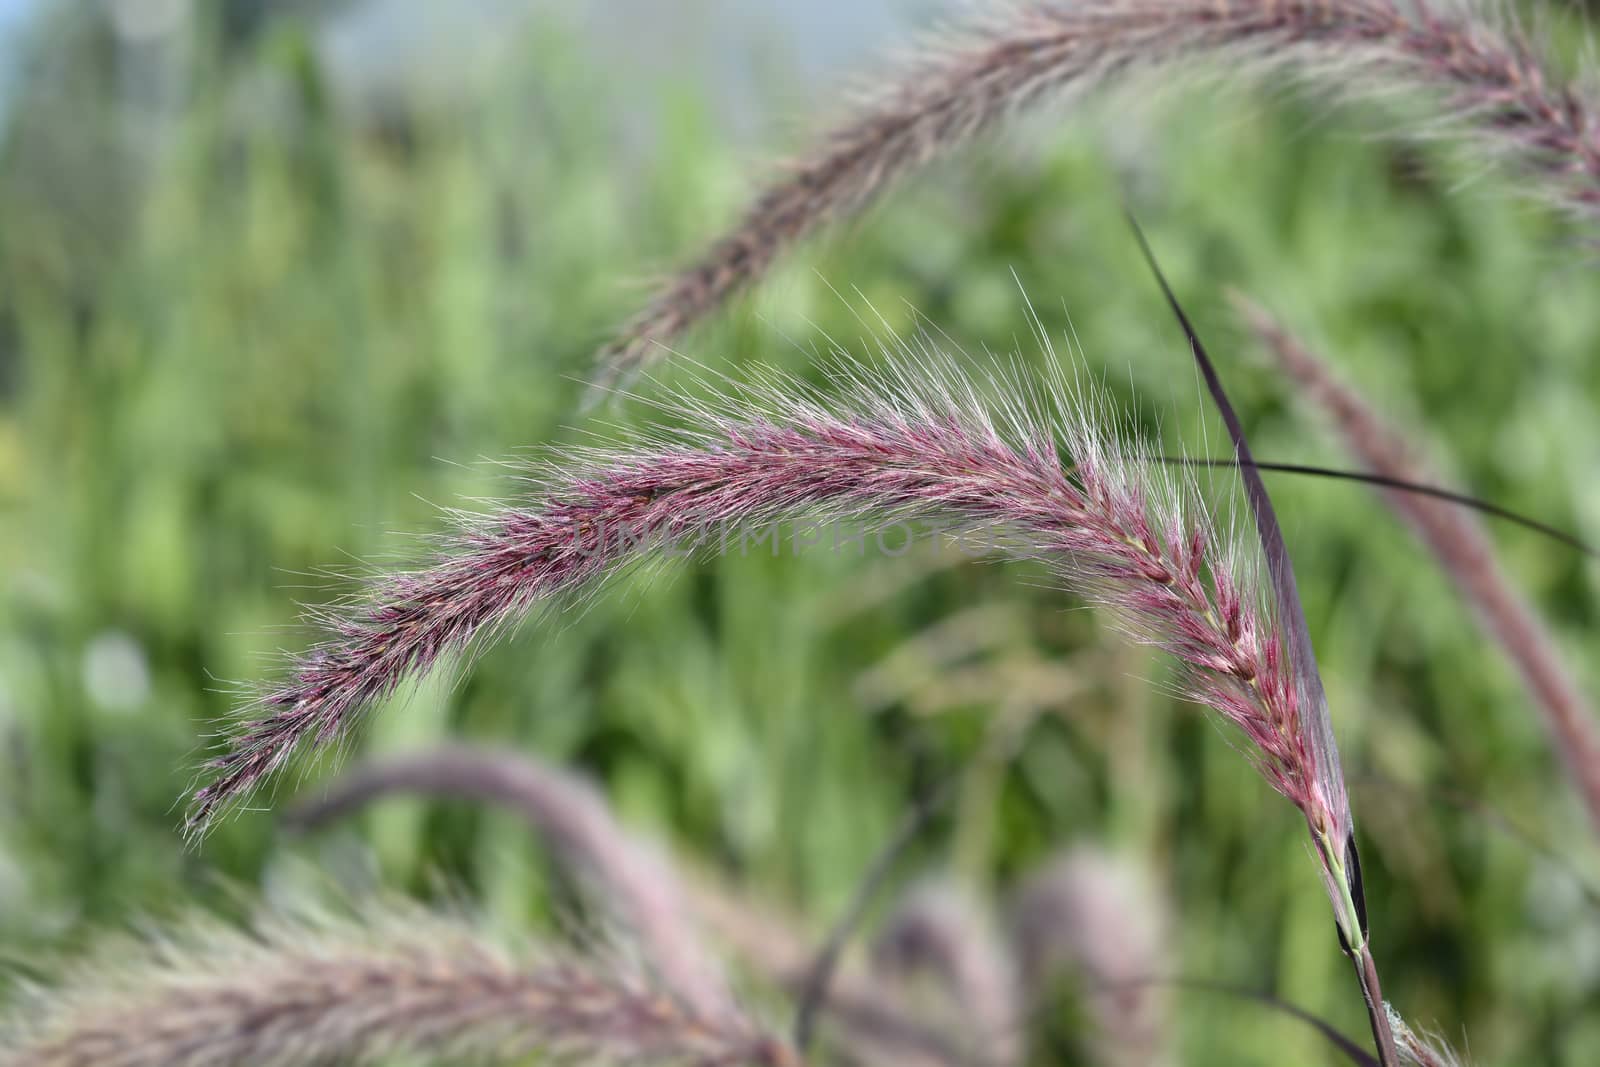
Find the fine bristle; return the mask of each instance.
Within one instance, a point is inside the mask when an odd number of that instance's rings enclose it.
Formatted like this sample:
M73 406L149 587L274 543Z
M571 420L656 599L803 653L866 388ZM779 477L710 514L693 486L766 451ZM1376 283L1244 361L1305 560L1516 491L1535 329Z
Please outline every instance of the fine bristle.
M1388 1008L1390 1019L1395 1032L1403 1063L1411 1067L1467 1067L1466 1063L1441 1041L1432 1035L1420 1035L1411 1029L1393 1009Z

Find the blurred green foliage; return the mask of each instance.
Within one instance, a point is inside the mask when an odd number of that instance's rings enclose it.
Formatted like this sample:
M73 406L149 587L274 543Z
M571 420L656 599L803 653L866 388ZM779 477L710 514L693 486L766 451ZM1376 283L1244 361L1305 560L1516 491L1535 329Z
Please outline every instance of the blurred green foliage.
M751 178L750 146L729 142L705 93L685 79L627 76L590 60L585 37L542 23L449 103L393 99L380 111L341 104L302 24L282 21L224 49L203 19L191 44L191 79L157 139L128 114L103 26L66 19L38 39L0 153L0 950L21 974L104 928L302 879L306 865L427 894L457 886L513 927L548 922L542 854L514 819L455 807L396 801L313 841L288 840L268 812L233 817L197 850L184 847L176 807L235 682L270 677L276 650L305 645L296 607L350 592L346 572L416 556L450 504L519 490L502 458L592 432L575 407L591 351L642 296L641 281L731 221ZM631 579L380 708L353 745L367 754L463 736L541 754L595 774L629 822L820 916L835 914L920 784L959 771L964 795L915 847L910 869L948 866L997 889L1068 841L1100 838L1145 859L1174 901L1182 971L1267 987L1360 1033L1363 1018L1297 823L1207 719L1166 695L1167 672L1023 567L945 563L920 551L906 558L723 558ZM1028 338L1022 290L1057 339L1075 326L1087 364L1155 430L1198 450L1202 395L1117 211L1129 196L1234 388L1263 457L1344 464L1323 428L1251 354L1223 296L1234 286L1282 313L1382 407L1429 436L1453 482L1600 541L1600 322L1591 255L1554 215L1438 152L1372 143L1395 114L1326 112L1320 101L1207 92L1148 109L1127 93L984 145L821 241L683 347L717 370L760 364L806 369L825 333L857 348L866 307L909 329L915 308L965 346L1045 359ZM1389 997L1490 1064L1587 1063L1600 1043L1600 918L1568 868L1504 834L1482 813L1429 799L1459 793L1528 827L1596 883L1595 847L1520 687L1424 554L1363 489L1279 478L1273 484L1302 580L1363 829L1374 935ZM1332 1063L1296 1023L1196 993L1180 997L1183 1063ZM1501 527L1495 537L1596 691L1596 569L1551 543ZM961 659L992 677L992 691L932 712L918 704L942 668L905 659L919 633L974 609L986 639ZM1082 691L1030 719L1014 759L996 759L993 732L1029 702L1016 672L1040 662L1082 679ZM331 772L322 764L278 782L278 802ZM610 418L650 420L648 404L622 403Z

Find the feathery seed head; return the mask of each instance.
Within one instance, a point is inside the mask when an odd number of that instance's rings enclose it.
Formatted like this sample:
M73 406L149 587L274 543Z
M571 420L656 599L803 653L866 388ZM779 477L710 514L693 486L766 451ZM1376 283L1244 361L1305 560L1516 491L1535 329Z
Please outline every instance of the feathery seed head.
M873 957L880 970L903 977L925 972L935 978L969 1024L963 1027L975 1060L991 1067L1006 1067L1022 1062L1024 1052L1023 1029L1026 1012L1018 975L1008 946L998 936L988 911L968 892L953 883L935 882L918 887L906 895L874 942Z
M285 1067L306 1063L370 1063L405 1054L424 1054L458 1062L518 1062L535 1053L592 1063L656 1063L700 1067L797 1067L790 1048L737 1015L700 1016L673 995L614 964L544 953L527 960L488 943L464 923L389 905L361 922L317 916L270 916L249 933L201 920L150 941L116 944L76 969L58 989L40 989L1 1033L12 1067Z
M539 831L565 866L580 876L584 890L604 904L610 916L637 945L651 974L698 1015L712 1017L731 1009L731 995L719 964L683 917L688 910L687 893L672 865L653 842L634 835L621 825L603 796L587 779L525 756L466 745L451 745L371 763L340 776L322 798L297 805L288 818L300 827L315 826L359 808L389 793L421 793L490 800L512 806Z
M1142 69L1197 68L1206 60L1228 77L1303 82L1336 97L1380 98L1402 90L1432 99L1466 145L1533 176L1532 188L1587 223L1600 217L1600 107L1590 86L1565 80L1504 8L1456 0L1088 0L1007 3L931 42L865 98L852 115L826 131L762 190L733 227L669 280L597 357L595 398L664 354L666 345L756 280L796 244L831 223L860 211L898 180L950 154L1024 110L1136 76Z
M1169 915L1144 868L1094 846L1080 845L1069 849L1031 873L1018 889L1011 904L1011 931L1031 997L1042 1000L1058 973L1071 970L1081 979L1084 1000L1096 1024L1095 1059L1109 1067L1146 1067L1168 1061L1169 1024L1166 989L1153 980L1166 974L1169 967Z
M300 746L322 745L346 732L369 703L401 682L536 609L552 607L651 555L665 536L714 546L718 529L766 526L797 516L839 521L940 519L960 531L1002 532L1005 552L1046 562L1066 585L1108 608L1134 638L1164 647L1188 668L1190 692L1241 729L1266 780L1334 836L1348 832L1348 816L1312 789L1318 775L1298 693L1273 612L1251 583L1254 549L1220 536L1191 485L1113 437L1105 399L1091 389L1055 380L1037 404L1018 399L1041 391L997 375L990 381L997 403L934 351L905 345L894 370L875 371L846 363L835 369L836 399L793 381L748 385L721 402L671 404L689 428L565 454L537 472L537 498L471 519L432 561L407 575L373 580L363 598L328 619L329 640L294 663L288 678L242 718L214 766L219 776L195 796L193 824L201 828L218 808L239 799Z

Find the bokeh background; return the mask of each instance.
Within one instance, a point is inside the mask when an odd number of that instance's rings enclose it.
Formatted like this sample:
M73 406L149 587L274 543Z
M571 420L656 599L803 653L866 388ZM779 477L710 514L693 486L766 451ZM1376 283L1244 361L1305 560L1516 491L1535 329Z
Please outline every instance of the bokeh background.
M469 898L507 928L548 929L553 908L546 856L514 818L455 805L394 801L308 841L285 836L271 809L233 816L197 849L181 839L181 799L234 683L269 678L278 650L304 647L297 606L351 591L324 572L413 556L448 505L517 491L503 458L655 415L637 402L589 417L576 409L591 352L642 299L646 283L733 219L756 178L939 13L911 0L427 4L420 0L9 2L0 8L0 972L20 980L109 930L329 878ZM722 558L626 580L580 612L525 628L465 671L443 671L378 709L345 758L468 738L580 768L600 780L624 819L741 883L823 920L836 915L919 788L953 773L959 790L901 863L901 882L944 871L994 895L1066 844L1095 841L1145 867L1171 906L1174 970L1270 990L1361 1034L1366 1024L1294 811L1268 792L1212 722L1168 695L1170 673L1026 567L968 562L922 549L900 558ZM853 344L868 306L903 330L920 310L964 347L1047 359L1027 337L1024 290L1055 337L1075 325L1087 365L1156 432L1197 449L1203 404L1184 350L1119 216L1125 198L1141 213L1173 282L1219 355L1263 457L1345 465L1331 434L1253 354L1224 297L1236 287L1278 311L1383 408L1425 435L1451 482L1600 542L1600 321L1591 244L1507 180L1426 148L1377 141L1405 112L1340 108L1304 95L1145 85L1021 125L899 191L862 221L828 234L681 347L718 370L773 364L806 373L824 333ZM1363 845L1375 942L1390 999L1488 1064L1589 1064L1600 1045L1600 873L1593 836L1557 771L1526 696L1427 557L1364 488L1274 479L1339 728ZM1305 1027L1253 1005L1188 991L1172 999L1175 1062L1233 1065L1336 1062ZM1598 570L1551 541L1497 527L1509 569L1546 614L1593 694ZM1077 1016L1063 1008L1038 1063L1078 1063ZM322 762L284 777L264 809L334 773ZM1567 41L1591 32L1578 15L1563 15Z

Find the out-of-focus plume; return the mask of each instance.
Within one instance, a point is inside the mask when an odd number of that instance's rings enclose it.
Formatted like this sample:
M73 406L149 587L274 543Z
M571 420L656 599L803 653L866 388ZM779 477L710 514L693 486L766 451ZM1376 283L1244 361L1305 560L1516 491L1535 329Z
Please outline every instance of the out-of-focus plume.
M1024 1061L1026 1007L1010 946L1000 936L987 909L967 891L948 881L922 884L905 896L874 941L873 960L881 971L903 979L926 975L942 987L948 1017L961 1019L960 1031L972 1062L992 1067L1014 1067Z
M1151 979L1170 974L1168 913L1144 869L1130 861L1090 845L1072 847L1028 876L1017 889L1010 906L1011 935L1031 1001L1045 1000L1058 977L1073 978L1095 1030L1092 1045L1096 1062L1106 1067L1149 1067L1170 1062L1169 990Z
M586 888L635 939L648 965L677 997L703 1015L714 1015L730 1009L731 1001L719 963L705 948L692 923L686 921L688 903L675 871L658 847L621 827L603 796L586 780L523 755L459 745L381 760L353 769L332 783L323 797L302 803L289 814L290 823L303 827L317 826L391 793L419 793L491 801L514 808L534 826L566 866L582 877Z
M963 1048L942 1029L925 1021L906 997L844 960L823 991L824 1018L830 1025L829 1046L842 1052L848 1061L890 1067L966 1067ZM811 980L819 935L796 916L766 900L702 874L686 876L696 919L750 972L797 996Z
M511 952L488 943L466 923L386 904L367 907L360 919L268 915L248 932L201 920L157 937L109 945L49 988L35 989L1 1035L6 1067L292 1067L333 1063L372 1064L397 1055L426 1055L449 1062L518 1063L533 1055L605 1064L668 1064L683 1067L795 1067L800 1061L785 1043L734 1013L702 1016L667 989L614 963L537 951Z
M649 302L598 355L593 398L669 352L667 345L762 276L794 246L826 225L859 213L899 181L958 150L1021 112L1151 70L1170 76L1174 69L1223 71L1228 78L1307 83L1329 98L1379 98L1410 92L1435 103L1435 117L1409 133L1421 140L1451 127L1465 145L1531 175L1530 187L1587 222L1600 215L1600 112L1589 86L1565 80L1505 8L1446 0L1037 0L988 6L971 25L949 32L878 84L853 115L830 128L764 185L739 219L685 267L665 279Z
M1548 732L1555 756L1583 803L1596 830L1600 832L1600 720L1561 659L1555 639L1503 569L1483 525L1464 510L1416 494L1382 492L1386 504L1416 534L1473 609L1482 627L1511 660ZM1418 447L1351 388L1339 380L1322 360L1261 308L1240 297L1235 301L1242 315L1278 365L1299 388L1299 395L1325 415L1350 452L1376 474L1412 480L1428 480Z

